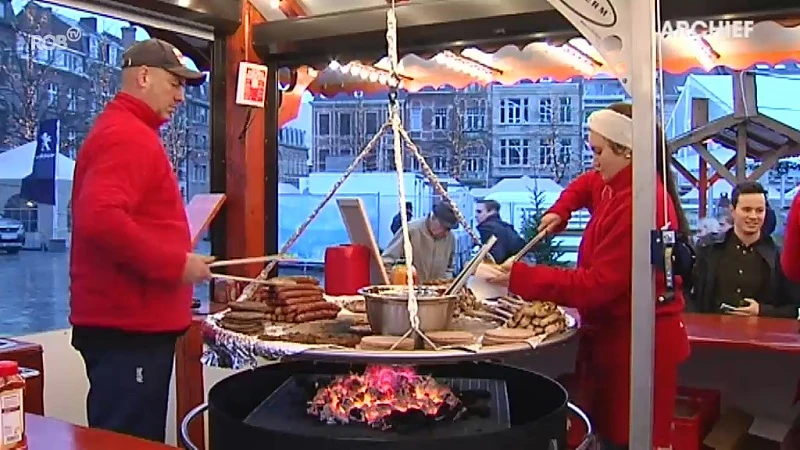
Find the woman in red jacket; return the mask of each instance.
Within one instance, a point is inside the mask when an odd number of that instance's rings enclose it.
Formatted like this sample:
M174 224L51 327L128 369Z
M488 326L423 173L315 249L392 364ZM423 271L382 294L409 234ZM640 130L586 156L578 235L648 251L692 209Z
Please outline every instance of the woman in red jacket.
M629 434L632 254L632 148L631 105L615 104L591 114L589 121L589 143L594 153L594 170L579 177L568 186L546 216L550 222L544 225L556 232L564 229L572 211L587 207L592 214L579 247L577 268L569 269L513 263L506 273L498 273L493 281L508 284L510 291L527 300L548 300L564 306L578 308L582 319L582 330L576 367L580 396L578 401L589 413L598 433L611 447L627 448ZM671 445L671 424L677 387L677 367L689 354L688 339L680 314L685 305L678 278L673 300L656 305L655 340L653 447L667 450ZM658 229L669 223L670 229L688 231L687 223L682 213L670 170L666 171L666 184L671 187L669 194L665 195L662 170L658 171L656 220ZM656 273L656 296L666 291L663 273ZM660 168L662 147L659 138L657 153ZM664 218L664 203L668 209Z
M787 278L794 282L800 282L800 194L795 196L790 209L785 226L783 248L781 255L781 263L782 269ZM800 320L800 312L798 318Z

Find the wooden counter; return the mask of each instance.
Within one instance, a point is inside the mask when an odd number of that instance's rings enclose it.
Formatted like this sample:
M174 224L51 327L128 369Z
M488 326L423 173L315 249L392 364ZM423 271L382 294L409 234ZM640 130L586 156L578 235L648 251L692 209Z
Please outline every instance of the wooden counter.
M129 436L98 429L92 429L67 423L54 419L32 414L26 414L26 432L29 450L105 450L114 449L137 450L162 450L175 448L164 444L152 442Z
M684 320L692 345L712 346L733 349L749 349L784 352L800 352L800 323L796 320L759 317L750 317L716 314L701 314L685 313Z

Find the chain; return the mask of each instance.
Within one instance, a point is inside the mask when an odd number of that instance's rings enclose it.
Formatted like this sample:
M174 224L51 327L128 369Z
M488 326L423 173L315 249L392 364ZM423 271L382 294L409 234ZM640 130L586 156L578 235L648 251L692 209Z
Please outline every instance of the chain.
M381 138L391 126L391 121L387 120L345 171L342 177L333 185L331 189L325 196L321 202L282 247L279 253L286 253L319 214L326 204L330 201L341 186L356 169L377 144ZM257 288L257 283L250 283L243 291L237 301L240 301L251 297ZM267 279L270 273L278 263L278 261L271 261L258 276L257 279L262 280Z
M424 176L432 183L437 193L450 205L454 212L457 220L465 229L472 239L475 244L482 245L482 241L469 224L455 203L451 198L446 190L442 185L422 155L418 147L413 142L404 129L401 129L400 131L413 156L417 159Z

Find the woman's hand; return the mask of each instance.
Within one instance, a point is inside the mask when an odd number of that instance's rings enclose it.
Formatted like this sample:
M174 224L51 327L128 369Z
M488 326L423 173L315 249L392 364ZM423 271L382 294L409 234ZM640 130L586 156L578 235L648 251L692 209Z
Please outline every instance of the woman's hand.
M537 229L538 233L544 230L547 230L547 233L550 234L561 224L562 220L560 216L554 213L547 213L541 218L540 223Z
M501 265L494 265L487 268L487 275L486 280L488 283L507 287L510 281L510 274L514 261L512 260L507 260Z

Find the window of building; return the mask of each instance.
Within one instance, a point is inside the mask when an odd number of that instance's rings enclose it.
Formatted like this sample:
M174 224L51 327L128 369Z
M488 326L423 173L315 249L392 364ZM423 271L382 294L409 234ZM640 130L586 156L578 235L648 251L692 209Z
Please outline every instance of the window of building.
M352 133L352 113L339 113L339 124L338 131L340 136L350 136Z
M57 84L52 82L48 84L48 91L47 89L48 96L48 100L49 104L53 106L57 105L58 99L59 88Z
M522 124L529 123L529 102L528 98L508 98L500 100L499 123L502 124Z
M540 123L553 123L553 103L551 98L543 98L539 100L538 118Z
M571 159L572 149L572 138L562 138L559 142L559 149L558 160L559 164L565 165L570 163Z
M552 138L544 138L539 140L539 165L543 167L551 166L553 163L554 143Z
M434 116L434 129L439 130L444 130L448 129L448 112L449 112L448 108L436 108Z
M67 99L68 101L67 106L67 110L70 111L76 111L77 109L77 94L75 88L71 87L69 87L67 93Z
M326 136L330 135L330 115L327 113L321 113L318 117L318 134L321 136Z
M412 108L410 111L410 118L409 131L421 131L423 127L422 124L422 112L420 108Z
M530 160L529 156L530 150L530 143L529 139L517 138L513 138L509 139L500 139L500 165L506 167L525 166L529 165Z
M376 112L367 112L365 116L365 130L367 134L372 135L376 134L379 128L378 123L378 116Z
M464 122L463 126L465 131L477 131L485 129L485 108L477 107L471 107L466 109L466 113L464 117Z
M559 112L558 123L573 123L573 115L572 98L568 97L559 97Z

